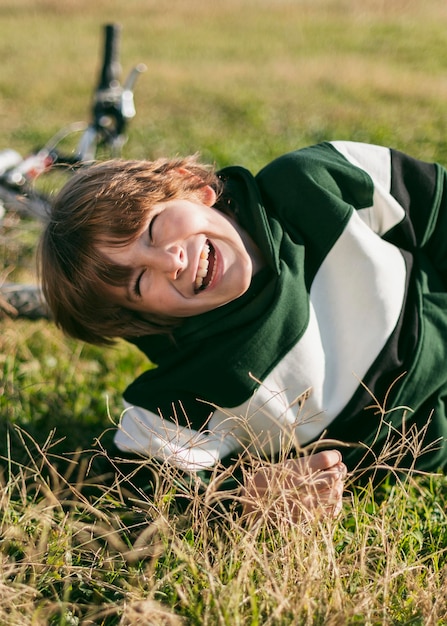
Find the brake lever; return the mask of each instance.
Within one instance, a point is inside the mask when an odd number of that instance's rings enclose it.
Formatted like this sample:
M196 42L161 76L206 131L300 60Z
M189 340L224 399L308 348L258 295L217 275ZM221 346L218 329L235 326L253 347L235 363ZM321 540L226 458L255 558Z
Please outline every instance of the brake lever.
M147 70L147 66L141 63L133 68L129 74L123 86L121 97L121 112L124 119L131 119L136 115L136 111L134 103L134 86L139 75Z

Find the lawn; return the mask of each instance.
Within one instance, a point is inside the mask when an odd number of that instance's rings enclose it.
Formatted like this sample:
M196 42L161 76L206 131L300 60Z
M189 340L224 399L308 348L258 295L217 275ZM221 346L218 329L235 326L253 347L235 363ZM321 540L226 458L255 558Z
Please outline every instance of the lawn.
M3 315L0 320L0 624L5 626L179 624L241 626L381 624L447 625L447 479L442 476L411 476L401 482L386 481L374 494L370 485L349 486L342 515L336 520L310 524L260 523L247 529L228 512L216 510L215 502L190 493L181 478L167 468L158 476L144 460L123 458L112 445L113 431L121 412L121 390L149 364L125 342L102 350L63 337L50 322L15 320ZM136 112L122 156L136 158L196 153L216 165L241 164L255 172L276 155L325 139L346 139L390 145L424 159L447 163L447 4L442 0L220 0L125 0L1 0L0 9L2 71L0 75L0 148L14 148L23 154L44 143L64 125L87 118L98 67L103 24L116 21L122 25L121 58L124 76L136 62L148 66L136 87ZM40 224L8 213L0 226L1 280L34 280L34 255Z

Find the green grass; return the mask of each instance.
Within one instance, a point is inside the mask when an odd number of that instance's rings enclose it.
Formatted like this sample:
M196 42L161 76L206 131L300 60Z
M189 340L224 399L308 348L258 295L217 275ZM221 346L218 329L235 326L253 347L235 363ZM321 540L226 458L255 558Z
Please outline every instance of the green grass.
M4 319L0 319L0 471L0 625L146 624L243 625L447 624L445 588L447 581L447 483L445 477L411 477L403 483L385 484L374 494L370 486L348 490L343 514L337 521L300 525L261 523L248 529L238 525L229 513L216 511L214 500L183 496L182 479L166 467L157 479L144 461L119 458L112 444L113 429L121 413L120 392L148 363L124 342L102 351L64 338L48 323ZM45 141L63 125L86 118L98 66L102 24L113 20L123 24L122 63L125 74L134 62L148 65L136 88L137 117L132 122L123 155L136 158L197 152L219 166L237 162L255 171L279 153L324 139L350 139L391 145L425 159L447 163L447 6L443 0L222 0L126 0L13 0L1 2L0 148L12 147L24 153ZM33 278L35 244L40 227L34 223L8 214L0 230L1 280Z

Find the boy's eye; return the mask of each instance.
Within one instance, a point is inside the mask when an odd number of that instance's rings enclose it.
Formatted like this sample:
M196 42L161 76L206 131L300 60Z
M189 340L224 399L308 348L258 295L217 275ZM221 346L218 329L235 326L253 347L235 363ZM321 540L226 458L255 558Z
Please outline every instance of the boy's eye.
M157 217L158 217L158 214L155 214L150 221L148 227L149 240L152 242L153 240L153 227Z
M140 284L141 286L141 280L146 270L145 268L138 276L135 282L133 287L133 291L136 296L141 297L141 289Z

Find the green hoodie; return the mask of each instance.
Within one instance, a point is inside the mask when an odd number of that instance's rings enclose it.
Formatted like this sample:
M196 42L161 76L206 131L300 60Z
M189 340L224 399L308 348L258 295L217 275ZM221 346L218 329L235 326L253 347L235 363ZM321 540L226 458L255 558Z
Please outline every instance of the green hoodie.
M445 465L447 426L444 393L447 388L447 324L445 208L445 170L438 165L422 163L389 148L349 142L331 142L286 154L265 167L256 177L242 167L229 167L219 172L239 223L252 235L268 263L255 277L248 291L237 300L212 311L187 320L172 336L145 336L133 341L155 365L130 385L123 395L127 409L115 438L118 448L157 457L194 472L232 457L244 450L277 454L283 446L301 446L325 436L349 444L343 452L347 465L369 464L385 445L397 445L413 423L425 436L424 445L436 443L429 453L399 448L388 462L409 466L416 459L417 468L434 470ZM365 456L365 446L371 447L371 453Z

